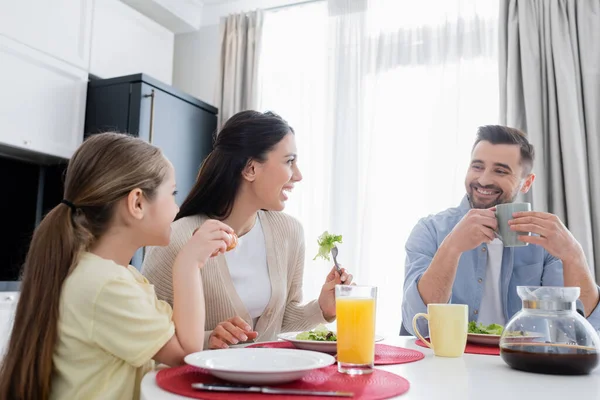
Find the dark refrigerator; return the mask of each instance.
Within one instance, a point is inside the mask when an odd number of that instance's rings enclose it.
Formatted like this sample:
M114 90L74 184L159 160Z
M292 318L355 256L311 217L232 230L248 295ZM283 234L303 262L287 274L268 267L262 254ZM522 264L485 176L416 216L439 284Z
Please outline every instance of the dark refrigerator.
M202 162L212 149L212 140L217 124L217 108L143 74L107 79L91 79L88 88L88 94L86 111L85 136L109 131L126 132L150 142L160 148L175 167L178 191L176 202L180 205L191 190ZM141 268L143 252L139 251L132 261L132 265Z

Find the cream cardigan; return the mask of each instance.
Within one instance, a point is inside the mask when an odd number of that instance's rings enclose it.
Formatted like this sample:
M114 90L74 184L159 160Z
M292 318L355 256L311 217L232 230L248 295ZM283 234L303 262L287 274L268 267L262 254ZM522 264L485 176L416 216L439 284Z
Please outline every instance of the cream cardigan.
M259 211L258 216L262 225L266 245L267 261L272 293L269 303L255 326L247 310L236 292L223 254L211 259L200 272L202 277L206 306L205 341L206 346L212 330L221 322L235 316L241 316L258 334L256 341L265 341L276 340L277 333L313 329L318 323L327 323L316 300L302 304L302 287L305 251L303 228L297 220L283 213ZM187 242L195 229L206 220L206 216L189 216L173 222L170 244L166 247L151 247L147 249L141 273L154 285L158 298L172 304L173 300L172 277L172 266L179 251Z

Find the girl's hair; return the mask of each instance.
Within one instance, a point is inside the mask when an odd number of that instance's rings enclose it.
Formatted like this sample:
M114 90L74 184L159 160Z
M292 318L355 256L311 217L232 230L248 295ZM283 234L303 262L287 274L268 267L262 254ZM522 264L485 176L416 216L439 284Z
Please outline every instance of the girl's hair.
M237 113L228 120L215 138L213 150L208 156L203 163L194 186L181 206L176 219L199 214L221 220L226 219L231 213L236 195L240 187L243 170L252 159L261 162L266 161L268 153L288 134L294 132L287 122L278 115L271 112L264 113L250 110Z
M167 175L168 163L159 149L137 138L119 133L105 133L92 136L83 143L71 158L66 172L64 195L65 202L53 208L44 218L34 233L23 269L21 291L7 353L4 358L0 372L0 399L46 399L50 396L53 367L53 354L58 336L59 307L62 285L77 263L79 253L88 250L93 243L106 232L109 227L117 202L125 197L134 189L139 188L150 201L154 197L157 188Z

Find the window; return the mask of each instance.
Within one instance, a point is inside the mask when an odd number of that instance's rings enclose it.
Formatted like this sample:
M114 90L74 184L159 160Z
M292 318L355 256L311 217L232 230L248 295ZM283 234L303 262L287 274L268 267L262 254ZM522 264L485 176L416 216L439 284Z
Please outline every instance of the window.
M354 275L357 283L379 286L377 328L379 332L394 335L399 332L404 275L404 245L412 229L420 218L457 205L465 194L464 179L477 126L498 123L499 101L497 44L498 2L430 0L408 8L403 0L362 1L362 9L345 10L333 1L306 4L266 13L259 70L260 109L276 111L294 127L299 154L299 166L304 175L285 209L303 223L307 244L304 289L306 301L317 297L332 263L312 260L317 248L316 239L325 230L344 235L344 242L340 247L340 260Z

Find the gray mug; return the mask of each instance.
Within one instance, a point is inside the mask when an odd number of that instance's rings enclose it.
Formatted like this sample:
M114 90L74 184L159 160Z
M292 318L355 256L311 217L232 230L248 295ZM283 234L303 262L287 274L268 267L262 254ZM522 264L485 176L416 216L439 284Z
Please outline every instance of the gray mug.
M519 240L517 236L529 236L531 233L511 231L508 221L514 219L513 213L518 212L531 211L531 203L505 203L496 205L496 216L498 224L498 233L503 243L504 247L517 247L526 246L529 244Z

